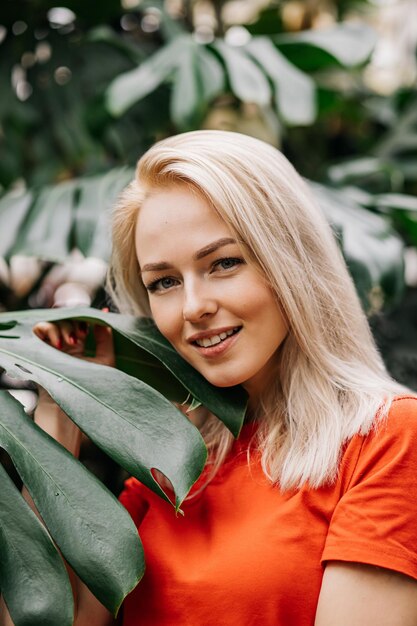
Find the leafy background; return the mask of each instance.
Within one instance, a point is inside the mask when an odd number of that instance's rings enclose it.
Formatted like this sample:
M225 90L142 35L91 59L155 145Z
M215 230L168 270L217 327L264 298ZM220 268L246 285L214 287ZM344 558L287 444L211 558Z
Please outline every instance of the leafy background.
M414 248L417 241L417 103L415 61L417 34L404 25L413 23L414 3L404 0L383 18L398 29L391 33L390 55L397 58L388 87L375 70L375 54L381 46L381 33L369 26L384 23L374 4L364 0L252 1L171 1L107 0L94 7L75 0L57 6L46 0L4 0L0 10L0 83L2 95L0 106L0 257L0 305L5 309L51 306L60 283L83 283L79 275L90 276L83 304L100 302L105 265L90 260L106 260L108 254L107 213L119 191L129 179L138 156L157 139L181 131L199 128L222 128L252 134L279 146L304 176L318 184L314 188L337 233L366 310L370 313L386 312L372 321L378 342L393 373L409 384L415 384L413 309L414 292L404 292L403 246Z
M383 11L367 0L214 0L203 2L196 0L105 0L99 3L66 0L57 7L49 0L3 0L0 9L0 305L0 368L4 368L0 387L28 387L24 393L33 394L33 381L43 383L98 445L87 450L84 461L116 494L120 487L120 465L158 490L149 471L156 466L165 470L177 492L177 508L201 468L205 454L195 433L184 434L184 467L193 468L185 478L167 466L158 428L149 434L156 442L150 458L140 457L138 470L122 455L125 447L116 427L110 433L115 449L99 436L99 423L85 423L85 395L92 394L96 409L105 403L123 420L124 411L110 384L91 390L83 384L88 377L81 364L72 374L66 361L30 334L35 319L53 319L73 315L103 323L103 314L93 309L53 312L38 309L53 306L110 304L102 288L109 250L108 215L116 196L132 176L136 159L156 140L174 133L200 128L222 128L256 136L280 147L310 184L338 238L384 358L396 378L417 389L417 253L417 96L416 83L417 5L411 0L396 2ZM133 531L103 485L33 426L14 399L0 390L0 446L9 452L1 454L0 533L1 546L0 585L18 626L29 616L30 624L71 624L72 606L65 571L49 537L31 513L2 469L3 465L19 486L21 479L31 488L54 540L99 597L106 597L113 612L144 570L141 547L132 548ZM146 397L150 396L168 422L185 429L188 423L157 392L175 400L178 390L215 407L236 434L244 411L244 397L218 397L198 379L190 385L190 373L152 329L110 314L118 343L119 384L138 389L144 402L132 432L147 433ZM124 571L120 562L91 551L95 571L84 571L73 536L64 524L65 510L62 494L75 506L77 535L89 545L86 525L94 528L98 518L85 516L85 503L94 496L124 530L119 535L133 555ZM388 50L395 62L385 74L377 64ZM60 485L56 471L62 462L68 464L68 482ZM52 483L44 480L45 462L51 456ZM137 407L137 397L126 392L127 407ZM79 499L71 491L71 484L83 485ZM9 549L27 537L22 553ZM390 22L391 38L388 42L383 20ZM108 572L104 560L116 564ZM24 576L29 561L31 576ZM117 542L108 549L121 550Z

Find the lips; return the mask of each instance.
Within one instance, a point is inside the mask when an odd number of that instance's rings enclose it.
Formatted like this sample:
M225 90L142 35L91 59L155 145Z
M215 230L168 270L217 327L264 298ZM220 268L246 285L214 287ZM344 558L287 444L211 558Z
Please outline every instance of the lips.
M221 332L217 334L212 335L208 337L204 337L200 339L194 340L196 341L192 342L201 347L207 348L211 346L217 345L226 339L230 336L237 333L241 329L237 326L236 328Z
M241 326L237 326L233 327L229 326L231 327L226 327L214 329L209 330L200 332L193 335L188 338L188 342L194 345L201 347L209 347L217 344L223 341L232 335L237 333L241 328Z
M229 349L235 342L242 326L216 329L199 333L189 338L189 342L195 347L202 356L209 357L214 357L219 356Z

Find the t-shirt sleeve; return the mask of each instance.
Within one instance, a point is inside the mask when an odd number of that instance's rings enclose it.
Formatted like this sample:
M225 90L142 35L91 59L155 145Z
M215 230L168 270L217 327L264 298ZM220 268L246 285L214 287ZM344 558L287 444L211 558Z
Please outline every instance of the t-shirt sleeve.
M142 522L149 508L149 504L145 496L144 487L138 480L132 477L126 480L125 482L123 491L119 494L119 500L121 503L127 510L130 514L135 524L138 529Z
M387 419L366 436L356 438L351 447L359 446L354 467L347 487L333 513L321 562L334 560L364 563L394 570L417 579L417 398L395 399Z

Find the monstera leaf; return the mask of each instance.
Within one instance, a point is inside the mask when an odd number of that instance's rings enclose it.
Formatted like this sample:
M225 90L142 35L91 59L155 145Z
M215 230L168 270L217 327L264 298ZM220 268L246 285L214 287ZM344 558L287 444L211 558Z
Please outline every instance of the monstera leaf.
M400 301L404 288L404 262L403 257L404 243L398 234L394 231L388 218L363 209L361 205L350 194L338 189L332 189L317 183L310 183L320 205L340 242L344 256L354 281L364 309L369 313L376 313L387 304L391 305Z
M315 120L317 113L315 86L313 79L304 72L333 66L350 68L367 61L375 43L375 32L361 24L338 24L334 28L316 31L276 35L272 37L252 37L248 45L236 46L218 38L211 44L199 44L191 34L180 34L134 68L119 75L107 87L105 99L108 112L115 117L120 117L135 104L166 83L172 85L171 118L179 130L197 129L214 97L229 90L240 100L265 106L273 102L277 112L287 125L309 125Z
M1 533L0 588L16 624L24 623L28 613L38 615L40 622L46 626L71 626L73 622L73 603L71 589L64 565L47 531L16 489L8 475L0 464L0 525ZM11 418L20 414L19 405L2 392L0 398L9 406ZM0 427L3 433L3 423Z
M109 252L109 211L123 188L132 180L134 173L132 168L116 168L103 175L81 178L31 191L13 191L0 198L0 256L8 260L14 255L36 256L46 260L60 262L65 260L73 248L79 249L85 257L97 257L107 260Z
M135 527L128 513L92 474L68 452L40 429L26 416L21 406L4 390L0 397L0 445L6 449L37 507L50 533L66 559L95 594L112 612L116 613L124 597L137 583L144 571L143 553ZM5 528L0 535L1 552L10 555L1 574L1 589L10 576L9 569L17 569L16 582L22 577L23 560L13 562L10 552L13 531L11 527L13 517L4 520L4 509L2 515ZM29 591L24 583L21 588L15 587L17 597L8 589L6 600L11 596L10 609L15 620L14 608L21 605L19 597ZM51 560L54 548L48 547L44 538L38 549L41 556L35 554L35 563L30 562L29 571L39 562L45 560L43 553L47 551ZM67 596L64 584L59 584L62 577L54 558L49 567L54 566L54 575L58 574L54 587L58 585L64 600ZM20 523L22 531L25 525L31 526L29 516L25 514ZM17 498L3 494L8 509ZM69 608L68 601L63 602L62 609L64 616ZM51 590L48 586L44 591L38 590L42 597L43 593L48 597ZM31 535L41 535L37 523ZM36 548L35 544L27 555L28 560ZM29 537L23 534L23 547ZM35 601L35 605L42 602L38 597ZM117 528L117 533L110 531Z
M32 333L32 326L38 321L56 321L68 319L76 319L110 326L114 331L117 364L119 369L147 383L172 400L182 403L190 395L203 404L223 422L235 436L239 434L245 409L246 395L240 387L224 388L213 387L193 368L183 360L157 329L151 319L102 312L96 309L85 307L76 308L9 312L0 314L0 324L7 326L8 330L0 330L0 367L2 362L5 345L4 338L18 336L25 337L25 341L14 341L13 350L20 350L21 358L26 359L30 345L35 359L42 359L52 368L60 368L59 359L70 364L69 369L74 369L74 359L49 347ZM76 360L77 367L98 368L101 374L110 380L115 373L114 369ZM21 378L30 378L24 370L19 374ZM62 389L59 384L51 393L62 394L55 389Z
M69 310L15 312L0 314L0 364L12 377L31 380L42 386L82 430L101 448L129 472L173 505L173 515L201 473L206 457L206 449L198 430L167 398L180 402L188 399L189 404L202 402L220 418L236 436L239 432L245 412L246 396L241 389L216 389L185 363L149 321L82 308ZM102 603L115 614L124 598L141 578L144 570L144 555L137 532L128 514L107 489L61 446L35 425L25 414L15 399L4 391L0 396L0 445L6 449L38 509L51 536L65 558ZM59 587L60 606L55 606L54 623L71 624L72 600L53 548L15 489L8 481L1 498L5 503L0 519L6 530L0 532L0 551L6 555L0 571L0 584L16 626L50 624L43 621L45 612L38 611L39 604L49 607L51 589ZM33 324L40 320L56 321L69 318L110 325L114 332L118 370L72 357L49 346L37 338L32 331ZM18 529L7 528L15 516L22 516L21 528L27 538L26 527L31 528L29 537L36 537L28 554L34 560L31 567L48 562L45 578L56 576L55 587L45 586L44 592L38 591L41 585L21 586L23 561L11 558L11 545ZM170 480L174 494L164 491L152 475L157 469ZM30 594L36 591L41 594L34 603L20 601L21 594ZM12 566L17 570L12 577L9 571Z
M32 254L42 259L63 261L68 255L72 245L79 248L85 256L97 257L107 260L110 248L109 227L109 208L119 192L133 176L133 169L115 169L104 175L72 181L72 188L78 192L72 195L71 219L64 220L66 235L55 238L58 219L50 223L43 217L39 205L39 195L31 192L5 195L0 201L0 254L9 259L12 254ZM404 288L403 245L401 239L385 216L376 215L363 207L393 206L407 210L414 210L415 200L407 196L367 193L357 187L347 190L335 188L335 180L331 186L307 181L318 203L339 236L341 229L347 231L340 239L341 249L347 261L364 307L367 311L374 308L370 301L378 291L378 300L383 304L395 303L399 300ZM142 320L128 323L117 335L123 345L120 351L120 367L128 373L134 373L136 365L132 359L132 349L137 356L136 347L141 336L141 328L146 329L148 347L152 345L161 352L148 351L158 359L163 353L167 359L166 365L175 374L179 357L162 339L150 323ZM53 197L45 203L46 218L53 205L52 198L67 197L69 186L64 182L65 188L61 194L57 185L48 189L48 193L41 196L47 199L49 192ZM140 374L149 377L155 375L163 385L157 369L153 367ZM195 372L187 374L187 382L197 377L201 384L201 379ZM24 225L30 223L36 225L36 236ZM250 47L251 52L258 54L262 48ZM26 319L36 319L32 311ZM158 338L150 342L152 332ZM37 319L43 319L43 311ZM55 312L56 318L63 314ZM122 342L121 337L130 340Z

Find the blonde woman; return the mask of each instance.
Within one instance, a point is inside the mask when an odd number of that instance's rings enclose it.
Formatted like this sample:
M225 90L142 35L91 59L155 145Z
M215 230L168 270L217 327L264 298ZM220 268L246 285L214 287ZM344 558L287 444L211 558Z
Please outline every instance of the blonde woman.
M110 289L121 311L150 316L175 349L211 383L218 386L243 385L249 396L249 408L241 436L237 442L214 416L202 412L195 418L210 451L208 467L184 504L184 517L176 517L171 507L134 479L128 480L121 498L137 525L145 548L147 570L144 578L124 603L124 626L358 626L416 626L417 620L417 404L413 395L389 378L377 351L349 275L333 235L299 175L280 152L256 139L233 133L201 131L171 137L155 145L139 161L135 179L123 194L114 212ZM87 589L78 582L76 626L108 626L113 620ZM38 410L44 425L76 452L75 428L57 409L49 407L50 417ZM69 325L38 325L37 333L63 349L71 348L71 332L78 332L78 346L83 347L83 334ZM112 363L111 336L102 329L98 360Z

